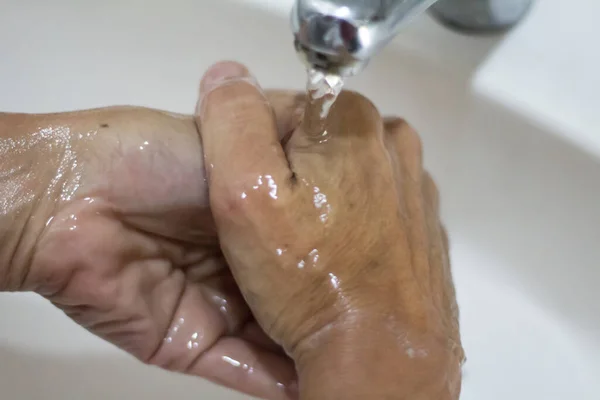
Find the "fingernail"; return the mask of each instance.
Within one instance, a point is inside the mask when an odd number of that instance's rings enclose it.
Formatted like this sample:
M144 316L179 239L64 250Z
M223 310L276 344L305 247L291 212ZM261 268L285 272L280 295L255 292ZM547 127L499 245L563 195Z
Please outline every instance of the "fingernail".
M219 86L230 81L250 77L249 71L241 64L233 62L222 62L212 66L205 74L201 82L200 90L204 93L207 93Z
M209 93L220 86L233 82L243 80L253 84L257 85L255 80L246 67L236 62L227 61L216 64L209 68L201 80L200 89L200 98L199 105L202 110L202 104Z

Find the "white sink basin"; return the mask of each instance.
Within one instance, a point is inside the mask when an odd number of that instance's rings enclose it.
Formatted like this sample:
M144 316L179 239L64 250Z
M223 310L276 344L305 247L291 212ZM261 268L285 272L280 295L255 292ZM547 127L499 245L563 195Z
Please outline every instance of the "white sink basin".
M384 113L404 116L422 133L428 166L439 182L443 196L445 220L451 234L453 262L462 315L463 336L468 355L462 400L583 400L600 398L600 215L600 160L563 140L566 123L555 133L549 121L529 116L505 95L498 99L481 85L494 79L500 67L513 65L496 52L492 69L488 58L506 39L462 37L449 32L423 16L349 86L370 96ZM121 1L85 2L74 0L39 1L3 0L0 12L0 111L50 112L120 104L142 105L180 112L193 111L200 75L214 60L234 59L247 63L266 87L304 87L305 73L294 55L287 17L278 11L288 9L290 0L278 1L272 12L231 1ZM0 295L0 396L4 399L165 399L239 399L246 398L197 379L171 374L142 365L84 331L35 295ZM480 76L491 69L495 75Z

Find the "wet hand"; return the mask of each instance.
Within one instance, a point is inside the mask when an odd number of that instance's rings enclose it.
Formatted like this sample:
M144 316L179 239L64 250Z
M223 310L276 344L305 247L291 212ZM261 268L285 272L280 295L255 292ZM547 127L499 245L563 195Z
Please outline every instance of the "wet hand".
M201 376L238 390L268 399L293 399L295 374L293 363L259 328L248 309L222 257L209 207L202 151L196 123L192 117L132 107L46 115L0 114L1 150L11 151L2 155L1 171L14 171L1 176L4 188L19 187L12 197L2 197L12 207L2 215L27 214L26 218L14 217L14 221L22 221L20 241L12 248L8 275L0 273L0 289L37 291L85 328L134 355L142 361L172 370ZM268 95L277 108L279 128L285 131L295 111L297 97L295 93L276 92ZM14 234L6 233L0 255L4 256ZM18 206L31 203L31 208Z
M243 294L261 327L296 360L302 399L405 399L456 399L460 390L460 368L464 357L460 341L457 306L449 265L447 240L439 219L439 194L430 176L423 170L420 141L416 133L402 120L383 120L370 102L355 93L342 93L320 131L314 132L314 114L322 111L308 108L305 122L281 146L271 104L246 69L233 63L214 67L204 79L197 117L201 130L209 181L210 203L224 254Z

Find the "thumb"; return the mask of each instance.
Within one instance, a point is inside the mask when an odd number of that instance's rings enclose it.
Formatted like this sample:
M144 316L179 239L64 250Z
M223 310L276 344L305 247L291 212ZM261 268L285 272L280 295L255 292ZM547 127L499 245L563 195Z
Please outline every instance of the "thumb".
M280 142L277 125L273 110L264 93L256 81L243 65L232 62L222 62L211 67L202 79L200 90L200 99L196 112L196 119L200 129L210 190L218 192L220 200L224 192L226 204L235 199L245 199L253 191L263 192L276 199L278 191L286 188L291 175L286 157Z

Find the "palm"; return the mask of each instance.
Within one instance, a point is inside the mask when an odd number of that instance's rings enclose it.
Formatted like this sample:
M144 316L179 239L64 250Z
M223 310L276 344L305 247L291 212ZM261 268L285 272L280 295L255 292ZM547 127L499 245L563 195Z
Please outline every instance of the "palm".
M291 361L263 334L254 321L222 257L209 210L199 137L193 119L147 110L128 108L70 114L62 119L69 121L71 136L82 138L73 147L76 160L74 170L66 172L57 206L53 209L51 221L39 240L31 269L40 272L36 289L81 325L144 361L169 369L199 375L258 396L276 399L293 397L287 389L295 375ZM96 132L92 135L79 133Z

